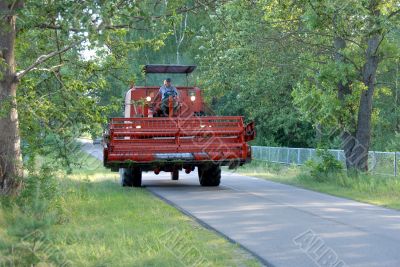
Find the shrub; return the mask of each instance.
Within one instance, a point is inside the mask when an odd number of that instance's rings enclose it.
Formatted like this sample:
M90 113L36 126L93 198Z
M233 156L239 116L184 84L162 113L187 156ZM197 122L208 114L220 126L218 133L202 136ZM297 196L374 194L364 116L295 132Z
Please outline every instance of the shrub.
M38 172L32 167L28 176L25 180L24 187L13 204L9 204L8 207L2 206L5 218L4 222L7 226L4 235L4 241L0 243L0 266L58 266L63 265L64 259L58 250L52 244L48 236L48 232L55 223L60 222L63 212L61 203L62 199L57 179L52 172L50 167L43 165Z
M59 182L50 167L44 164L39 171L32 171L24 181L24 187L19 196L17 200L17 204L24 209L31 209L35 202L39 200L47 203L49 209L55 210L59 208L59 204L61 196Z
M316 161L310 160L306 162L306 166L308 169L311 177L317 181L321 182L325 181L329 177L337 175L342 172L343 168L341 162L336 159L327 149L322 150L317 150L317 155L320 160Z

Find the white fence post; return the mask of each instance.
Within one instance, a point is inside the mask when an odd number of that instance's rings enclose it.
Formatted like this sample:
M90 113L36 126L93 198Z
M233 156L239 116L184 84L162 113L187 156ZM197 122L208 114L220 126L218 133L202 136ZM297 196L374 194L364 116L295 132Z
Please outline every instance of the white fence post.
M271 147L268 147L268 151L269 161L271 161Z
M277 158L276 162L279 162L280 156L280 149L278 149Z
M289 161L290 159L289 160L290 152L289 148L286 148L287 152L287 158L286 163L289 164Z
M298 148L297 151L297 164L300 165L300 148Z

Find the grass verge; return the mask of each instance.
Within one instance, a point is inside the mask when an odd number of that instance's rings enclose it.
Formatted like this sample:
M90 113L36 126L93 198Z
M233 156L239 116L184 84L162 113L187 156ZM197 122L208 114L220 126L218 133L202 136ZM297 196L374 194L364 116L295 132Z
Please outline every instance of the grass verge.
M58 212L55 220L45 226L35 226L33 222L44 220L51 211L31 214L23 208L18 208L9 201L0 208L0 258L6 266L21 266L33 263L37 266L190 266L260 266L257 260L237 246L231 243L214 232L206 229L193 220L149 193L146 189L121 188L117 182L118 175L102 168L95 159L82 162L81 168L75 168L72 174L58 179L59 187L59 200L55 202ZM30 231L25 231L27 224Z
M364 202L400 210L400 179L393 177L368 174L361 174L356 177L347 176L345 173L334 175L327 175L317 182L310 174L306 167L292 165L288 166L280 164L254 160L252 162L237 169L238 173L245 175L262 178L273 181L292 185L320 192Z

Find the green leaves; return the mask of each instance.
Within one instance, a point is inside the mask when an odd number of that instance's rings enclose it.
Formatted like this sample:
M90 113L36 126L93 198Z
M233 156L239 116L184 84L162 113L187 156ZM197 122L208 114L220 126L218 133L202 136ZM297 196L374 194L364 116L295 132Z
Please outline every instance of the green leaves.
M257 127L257 144L308 146L313 139L313 131L310 124L301 122L297 111L292 104L291 91L299 74L299 66L296 65L298 54L290 43L282 43L281 32L273 30L263 20L266 14L263 4L244 1L235 1L225 5L216 12L217 15L211 15L206 25L202 25L193 41L194 45L192 50L199 63L202 72L199 78L201 87L205 89L206 97L218 113L224 115L243 115L248 120L255 120Z
M206 99L220 115L244 115L247 119L256 121L259 144L314 146L315 126L324 128L338 126L355 130L360 95L365 89L361 75L365 62L366 41L371 34L381 31L387 35L376 54L382 58L378 72L374 122L380 129L374 132L375 138L395 131L400 104L392 99L398 91L395 59L399 57L399 19L395 12L399 8L396 0L378 2L377 6L371 8L370 1L318 0L251 1L237 0L224 3L216 2L188 13L187 30L173 30L185 19L186 9L191 9L197 2L173 0L167 2L123 1L117 3L109 1L80 2L66 0L49 2L35 1L27 2L18 19L17 64L19 70L26 68L41 56L64 47L79 38L86 38L79 46L49 60L25 77L18 90L22 135L30 150L40 153L52 147L62 157L64 145L83 132L88 131L93 135L99 135L107 117L121 115L124 95L132 79L138 84L144 83L140 65L151 63L176 63L177 39L178 32L186 34L179 49L182 64L198 63L198 71L193 79L203 89ZM339 102L337 89L339 84L348 85L349 91ZM334 38L342 38L344 47L334 48ZM161 79L157 77L147 83L158 84ZM373 16L373 10L380 10L379 19ZM84 54L95 54L86 58Z
M366 55L369 40L373 34L387 33L400 26L390 17L399 5L392 1L293 1L287 0L279 3L274 1L267 2L265 9L267 13L264 17L267 23L272 23L271 27L288 35L287 41L295 43L299 46L295 48L299 54L298 60L306 64L306 68L302 73L293 94L294 102L305 119L316 125L356 131L357 127L358 112L361 94L367 89L363 73L367 62ZM376 51L371 51L382 59L378 71L378 83L383 77L379 75L380 71L387 71L387 65L390 61L392 56L396 57L399 51L399 41L394 38L397 34L391 33L385 37ZM380 113L378 107L385 109L385 105L378 97L372 117L374 125L385 119ZM393 87L380 90L378 85L376 95L398 90ZM337 47L336 40L340 40L344 43ZM392 120L394 126L396 121ZM302 47L308 48L303 50Z
M131 80L140 75L139 70L140 65L148 63L148 54L162 49L173 32L168 21L181 19L182 10L189 7L185 1L175 0L168 1L168 7L145 1L121 1L117 3L110 1L77 2L68 0L44 2L39 0L26 2L25 8L20 10L17 22L19 30L16 41L16 57L18 71L25 69L40 58L80 40L85 40L71 49L52 57L26 75L20 83L17 94L23 150L26 158L32 158L38 154L50 154L63 166L71 169L73 162L70 158L75 139L84 133L96 136L100 136L109 116L121 116L123 105L123 97Z

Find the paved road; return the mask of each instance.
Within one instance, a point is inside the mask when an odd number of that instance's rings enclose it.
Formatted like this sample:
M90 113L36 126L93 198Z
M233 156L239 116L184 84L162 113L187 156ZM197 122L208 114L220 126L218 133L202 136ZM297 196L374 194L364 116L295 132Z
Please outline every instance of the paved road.
M161 173L157 176L152 173L143 174L143 184L148 190L161 197L202 222L238 243L262 259L267 265L280 267L345 266L373 267L400 267L400 212L298 188L264 180L232 173L224 173L220 187L214 188L199 186L196 172L188 175L181 172L180 181L171 181L168 173ZM95 156L101 159L101 152L96 149L91 149Z

